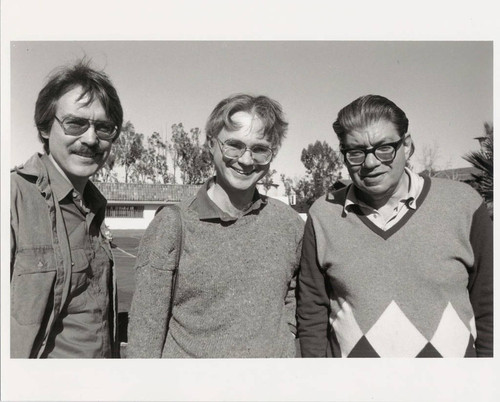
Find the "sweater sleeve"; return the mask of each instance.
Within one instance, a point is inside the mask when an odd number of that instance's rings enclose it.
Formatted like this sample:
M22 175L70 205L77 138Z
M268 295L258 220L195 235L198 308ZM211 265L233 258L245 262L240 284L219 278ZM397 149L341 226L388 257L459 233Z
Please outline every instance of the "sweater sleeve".
M176 256L177 237L182 235L172 210L166 208L157 215L151 223L142 238L135 267L135 280L136 284L130 311L128 330L127 358L161 358L168 324L168 316L172 287L173 272L175 268Z
M297 318L298 322L298 335L299 335L302 357L326 357L328 345L328 327L329 299L325 284L325 278L318 264L316 253L316 241L314 229L311 217L309 216L306 223L304 234L301 263L298 282Z
M474 265L469 272L469 282L468 286L469 294L474 313L477 331L476 346L477 357L493 357L493 227L492 222L485 204L482 204L478 210L474 214L471 228L470 239L474 253Z

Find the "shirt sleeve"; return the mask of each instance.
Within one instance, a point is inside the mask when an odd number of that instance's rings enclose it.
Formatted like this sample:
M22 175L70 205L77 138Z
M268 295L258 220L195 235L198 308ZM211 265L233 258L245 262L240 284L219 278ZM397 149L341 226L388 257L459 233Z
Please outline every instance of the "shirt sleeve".
M477 334L475 345L476 351L478 357L493 357L493 227L492 222L485 204L482 204L478 210L474 214L471 228L470 239L474 253L474 265L469 272L469 282L468 287L471 304L474 312Z
M170 307L176 255L183 250L175 250L178 245L178 236L183 236L171 210L166 209L158 214L153 220L146 231L141 241L135 267L136 274L135 279L136 284L129 315L128 334L127 358L161 358L168 325L168 312Z
M329 299L327 290L325 284L325 277L318 264L316 249L316 241L314 229L311 217L309 215L305 227L303 242L302 254L298 279L297 318L298 328L298 333L302 355L302 357L326 357L328 346L328 327Z

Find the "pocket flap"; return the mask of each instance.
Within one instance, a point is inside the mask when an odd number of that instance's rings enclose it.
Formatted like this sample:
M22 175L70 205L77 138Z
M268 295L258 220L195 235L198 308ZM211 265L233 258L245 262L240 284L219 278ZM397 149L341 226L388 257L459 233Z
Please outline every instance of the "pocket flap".
M72 272L81 272L85 270L89 267L89 259L87 255L83 249L77 249L71 251L72 263Z
M40 250L34 249L32 250L25 250L18 252L15 258L14 268L14 272L18 275L33 274L54 271L56 270L55 257L52 249Z

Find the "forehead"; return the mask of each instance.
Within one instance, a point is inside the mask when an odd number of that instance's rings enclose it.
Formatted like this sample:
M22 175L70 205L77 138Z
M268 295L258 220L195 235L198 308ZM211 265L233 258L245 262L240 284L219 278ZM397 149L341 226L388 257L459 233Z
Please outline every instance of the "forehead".
M220 139L236 139L246 141L257 141L260 143L270 144L269 143L264 136L264 125L260 117L254 114L242 111L234 113L231 117L231 119L238 128L234 131L229 131L225 129L222 130L219 136Z
M346 133L345 137L341 141L343 145L368 145L366 146L376 145L382 143L399 141L400 137L399 132L394 124L388 120L382 119L367 125L363 127L352 130Z
M74 112L80 109L87 109L91 110L95 112L104 112L104 109L101 103L98 99L94 99L91 103L88 103L89 99L89 95L88 94L82 97L83 89L79 86L77 86L68 91L59 98L56 104L57 110L67 112L69 113Z

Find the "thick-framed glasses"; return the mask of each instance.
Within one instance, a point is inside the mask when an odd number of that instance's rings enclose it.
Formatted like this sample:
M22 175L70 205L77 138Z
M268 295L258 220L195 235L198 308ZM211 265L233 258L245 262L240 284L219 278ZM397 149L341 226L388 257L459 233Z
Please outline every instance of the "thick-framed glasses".
M67 116L61 120L56 116L54 116L55 120L60 124L66 135L73 136L79 136L84 134L88 130L90 126L93 126L97 137L102 140L108 141L113 139L116 135L118 131L117 127L114 123L107 121L95 120L74 116Z
M385 163L389 163L393 161L399 148L404 141L407 136L403 136L400 140L395 142L382 144L371 148L365 149L340 149L340 150L344 157L344 160L351 166L358 166L363 164L368 154L373 153L376 158L381 162Z
M251 156L255 164L262 165L266 165L273 159L274 153L272 149L266 146L262 145L256 145L249 147L244 143L240 141L236 140L228 140L223 142L216 138L222 153L226 158L233 159L238 159L243 156L246 151L250 151Z

